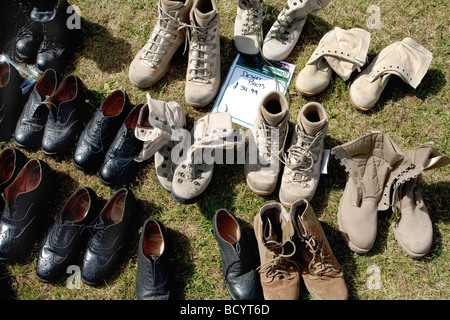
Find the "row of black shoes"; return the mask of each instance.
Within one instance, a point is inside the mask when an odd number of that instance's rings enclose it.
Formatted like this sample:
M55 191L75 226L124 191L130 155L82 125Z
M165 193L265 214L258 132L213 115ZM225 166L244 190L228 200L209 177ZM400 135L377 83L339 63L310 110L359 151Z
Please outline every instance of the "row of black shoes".
M68 61L77 43L80 36L80 27L76 28L68 24L69 18L73 14L74 10L68 10L69 4L66 0L22 0L16 25L17 31L7 47L6 50L11 59L19 63L25 63L31 65L36 65L38 69L42 72L50 68L58 70L62 70Z
M121 188L105 203L91 188L83 187L75 191L66 202L46 235L37 259L36 274L42 282L57 282L65 275L69 266L78 264L81 253L84 252L81 266L81 280L90 285L101 285L114 274L127 254L138 216L136 199L128 188ZM2 195L0 227L0 260L7 263L23 262L28 258L34 245L42 234L48 212L46 205L53 194L52 189L53 172L46 162L36 159L27 160L26 156L18 149L6 147L0 153L0 191Z
M139 216L137 202L132 192L124 187L116 191L112 197L105 202L91 188L83 187L76 190L67 200L48 231L40 248L36 266L36 276L43 282L59 282L65 276L69 266L78 265L81 255L81 280L87 284L95 286L104 284L119 268L130 249L130 245ZM44 208L46 203L53 195L52 188L53 172L46 162L36 159L27 160L26 156L18 149L7 147L0 152L0 191L2 195L0 226L0 261L8 263L25 261L29 256L34 245L42 233L48 211ZM251 265L245 238L236 217L224 209L219 209L213 217L213 231L218 242L222 260L225 283L231 297L236 300L254 300L258 292L255 272ZM166 300L170 298L170 282L167 234L165 227L157 219L148 219L144 222L140 235L137 253L136 296L137 300Z
M81 79L75 75L70 75L61 80L61 76L53 69L47 69L40 77L29 94L23 94L21 87L24 80L12 63L0 62L0 131L2 140L8 140L13 132L15 144L19 147L26 149L40 149L47 155L52 156L65 155L75 147L73 162L75 167L88 173L97 172L100 181L107 186L118 187L128 182L140 165L134 160L141 152L143 142L137 139L134 132L139 116L140 111L145 104L132 105L127 94L121 90L114 91L107 97L90 119L91 109L86 89Z

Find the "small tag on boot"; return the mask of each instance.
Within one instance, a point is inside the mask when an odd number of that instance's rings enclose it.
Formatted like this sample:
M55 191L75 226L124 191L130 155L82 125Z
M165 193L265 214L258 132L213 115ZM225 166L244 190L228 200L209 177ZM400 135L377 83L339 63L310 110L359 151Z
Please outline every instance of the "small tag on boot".
M328 173L327 169L330 153L330 149L324 149L323 155L322 157L321 170L321 174L326 174Z

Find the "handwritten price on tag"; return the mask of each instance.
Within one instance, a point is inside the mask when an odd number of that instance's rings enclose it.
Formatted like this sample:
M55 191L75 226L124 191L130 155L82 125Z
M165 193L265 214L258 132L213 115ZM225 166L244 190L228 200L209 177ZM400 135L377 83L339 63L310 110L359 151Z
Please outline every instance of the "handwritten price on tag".
M264 83L262 83L258 82L263 80L262 78L243 70L241 76L240 74L241 79L244 79L244 84L239 84L239 81L236 82L232 88L236 90L238 90L250 93L256 95L258 95L259 91L255 88L260 88L263 90L266 88Z

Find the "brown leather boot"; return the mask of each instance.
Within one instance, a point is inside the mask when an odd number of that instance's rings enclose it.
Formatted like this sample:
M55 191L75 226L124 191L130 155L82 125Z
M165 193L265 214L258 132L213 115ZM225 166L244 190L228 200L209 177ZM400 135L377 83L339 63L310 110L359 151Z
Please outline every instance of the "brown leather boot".
M300 263L302 268L302 276L306 287L312 296L320 300L344 300L348 299L348 291L342 268L332 251L321 225L308 201L304 199L300 199L293 204L291 208L290 217L293 224L300 243L299 244Z
M258 269L260 274L260 280L265 300L297 300L299 296L300 286L300 266L292 259L297 250L293 239L295 230L284 207L279 203L268 203L262 207L259 213L254 220L254 229L258 245L261 265Z

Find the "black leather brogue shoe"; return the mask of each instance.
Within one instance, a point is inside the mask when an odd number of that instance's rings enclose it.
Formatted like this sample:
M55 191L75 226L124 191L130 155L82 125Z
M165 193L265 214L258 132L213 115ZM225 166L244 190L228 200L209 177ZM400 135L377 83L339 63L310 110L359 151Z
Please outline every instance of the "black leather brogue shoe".
M93 286L100 285L109 279L118 269L123 261L129 247L129 243L133 233L137 216L136 213L136 201L131 191L125 188L121 188L110 198L102 210L98 219L92 227L93 234L90 238L83 258L81 274L82 281Z
M43 206L49 198L52 175L50 167L43 160L33 159L27 162L11 185L4 191L3 196L5 203L2 213L0 223L0 260L15 261L24 261L29 255L33 246L40 234L44 211Z
M255 270L250 267L250 263L246 260L249 254L245 252L245 245L243 245L243 240L241 228L236 218L227 209L220 209L213 215L213 232L218 243L222 259L223 271L226 287L233 300L252 300L256 298L256 283Z
M168 271L168 264L166 244L165 228L159 221L152 219L147 219L144 223L141 233L138 250L138 262L136 284L136 296L137 300L168 300L170 295Z
M86 246L88 238L90 234L87 228L98 216L102 207L102 202L91 188L83 187L74 192L68 200L52 226L49 230L42 246L37 261L36 272L37 278L44 282L55 282L61 279L66 273L69 266L76 264L81 252Z
M17 146L28 149L36 149L40 148L45 127L49 113L49 109L43 102L50 97L56 92L58 85L58 76L54 69L47 69L42 75L36 83L23 109L15 128L14 136L14 140Z

